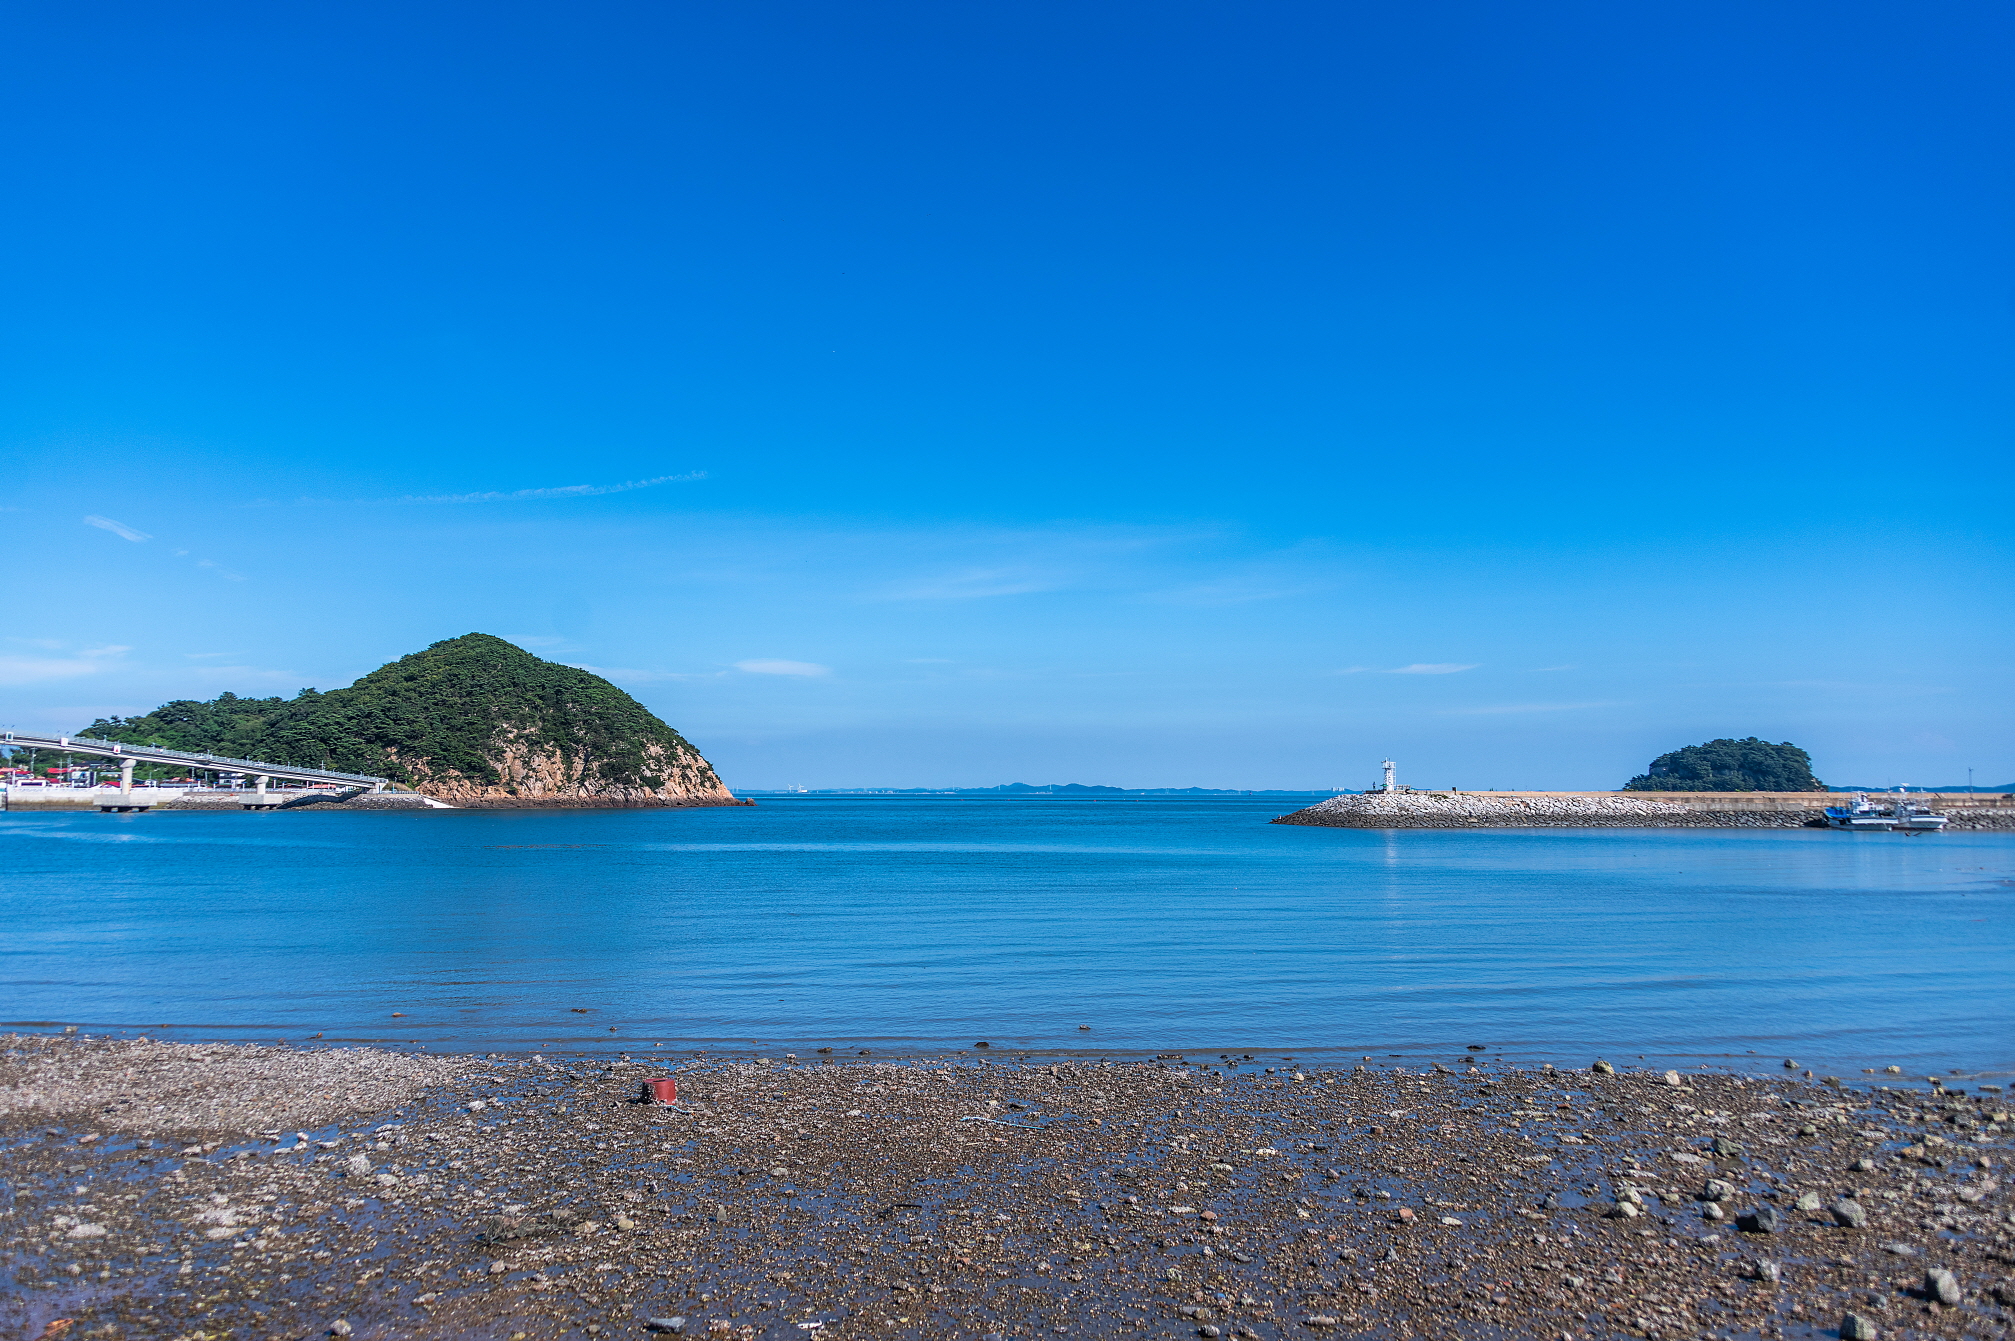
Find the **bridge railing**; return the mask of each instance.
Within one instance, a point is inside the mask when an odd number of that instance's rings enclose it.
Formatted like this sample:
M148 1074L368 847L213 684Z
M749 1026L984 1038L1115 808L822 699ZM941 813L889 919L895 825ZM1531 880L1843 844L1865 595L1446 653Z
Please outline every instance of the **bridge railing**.
M0 745L42 748L156 762L186 763L208 769L271 776L335 780L381 788L390 783L387 778L221 756L83 737L47 736L9 731L0 734Z

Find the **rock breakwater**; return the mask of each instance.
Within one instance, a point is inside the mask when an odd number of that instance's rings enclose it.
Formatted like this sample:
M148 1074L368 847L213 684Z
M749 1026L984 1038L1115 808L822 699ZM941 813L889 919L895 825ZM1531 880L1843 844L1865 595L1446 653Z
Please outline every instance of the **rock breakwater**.
M1273 823L1373 829L1499 827L1664 827L1789 828L1822 826L1825 806L1843 804L1845 797L1824 793L1469 793L1452 791L1379 793L1339 796L1275 819ZM1953 795L1916 797L1948 815L1952 830L2015 828L2015 803L2000 796Z
M1679 802L1614 795L1499 796L1469 793L1376 793L1357 796L1340 796L1276 819L1275 823L1361 828L1554 827L1802 827L1814 816L1802 809L1779 811L1723 810L1700 808Z

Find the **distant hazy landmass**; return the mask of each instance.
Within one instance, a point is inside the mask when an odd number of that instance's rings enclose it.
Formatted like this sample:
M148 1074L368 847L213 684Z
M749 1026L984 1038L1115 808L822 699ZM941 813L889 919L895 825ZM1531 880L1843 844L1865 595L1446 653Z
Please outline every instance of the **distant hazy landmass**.
M1327 789L1230 789L1197 787L1177 788L1123 788L1099 785L1073 784L1054 784L1038 785L1016 783L984 788L834 788L802 790L741 788L740 795L942 795L1020 797L1056 796L1061 797L1186 796L1297 796L1334 794Z
M2015 793L2015 782L1998 786L1974 785L1909 785L1905 788L1908 792L1978 794ZM1895 790L1899 784L1884 786L1870 784L1829 786L1826 790L1838 793L1876 793Z

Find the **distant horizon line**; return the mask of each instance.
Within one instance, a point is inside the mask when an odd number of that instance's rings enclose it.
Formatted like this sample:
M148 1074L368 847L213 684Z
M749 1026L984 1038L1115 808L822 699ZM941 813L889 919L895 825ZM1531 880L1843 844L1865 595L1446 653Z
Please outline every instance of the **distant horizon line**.
M1014 783L989 786L939 786L747 787L728 785L737 795L946 795L950 794L1049 795L1057 793L1271 795L1359 795L1374 792L1379 788L1294 787L1255 788L1187 786L1122 787L1106 784L1031 784ZM1906 791L1912 793L1959 794L1988 794L2015 793L2015 782L2003 785L1836 784L1823 787L1829 793ZM1623 788L1522 787L1462 788L1410 787L1410 791L1457 791L1469 793L1623 792Z

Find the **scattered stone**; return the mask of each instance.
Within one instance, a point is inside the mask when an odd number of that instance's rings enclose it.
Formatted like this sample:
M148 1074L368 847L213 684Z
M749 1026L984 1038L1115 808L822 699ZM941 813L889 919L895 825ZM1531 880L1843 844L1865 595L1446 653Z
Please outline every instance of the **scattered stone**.
M2015 1208L1986 1171L1998 1103L1896 1093L1860 1096L1785 1079L1681 1074L1683 1097L1657 1072L1496 1071L1489 1076L1341 1069L1200 1075L1184 1061L1029 1063L924 1058L792 1068L744 1063L485 1059L439 1086L288 1134L270 1118L161 1128L163 1150L77 1137L134 1123L110 1105L11 1108L21 1067L143 1106L151 1092L119 1088L123 1043L79 1040L0 1050L0 1130L22 1241L70 1251L16 1284L37 1302L166 1266L146 1335L315 1336L336 1313L358 1312L357 1334L417 1325L429 1335L512 1338L669 1330L641 1301L686 1299L685 1329L740 1341L931 1327L936 1316L1002 1317L1038 1282L1067 1291L1069 1317L1053 1320L1078 1338L1127 1335L1129 1306L1150 1295L1187 1305L1178 1334L1255 1341L1265 1323L1449 1337L1474 1313L1511 1335L1528 1301L1514 1281L1562 1291L1570 1313L1602 1315L1590 1335L1637 1333L1684 1341L1695 1319L1653 1314L1658 1302L1714 1302L1714 1327L1731 1335L1801 1334L1852 1305L1900 1335L1907 1323L1838 1291L1862 1272L1881 1276L1879 1243L1842 1233L1808 1246L1811 1223L1791 1208L1822 1195L1835 1225L1851 1201L1922 1263L1991 1237ZM1784 1248L1813 1258L1810 1279L1743 1262L1713 1216L1734 1216L1743 1188L1768 1186ZM1808 1193L1877 1139L1918 1142L1919 1161L1876 1160L1856 1196ZM639 1077L678 1073L679 1110L635 1105ZM80 1335L105 1336L115 1307L61 1299ZM1809 1115L1831 1141L1868 1140L1835 1156L1784 1140ZM1722 1123L1753 1138L1752 1168L1702 1163L1742 1149L1708 1133ZM1051 1125L1017 1133L958 1120L1028 1111ZM1686 1223L1665 1175L1698 1179L1700 1216ZM161 1100L200 1115L204 1080L194 1076ZM2015 1288L1983 1278L1974 1283L1987 1306ZM1609 1188L1615 1202L1548 1218ZM327 1075L371 1073L362 1050ZM364 1154L356 1182L330 1181Z
M1816 1192L1808 1191L1797 1198L1794 1209L1804 1212L1815 1212L1821 1209L1824 1203L1820 1195Z
M1762 1282L1774 1284L1781 1282L1782 1271L1781 1264L1772 1259L1755 1259L1747 1264L1746 1273L1750 1278Z
M1878 1341L1880 1333L1875 1323L1864 1315L1853 1312L1847 1312L1840 1325L1839 1334L1843 1341Z
M1866 1227L1868 1218L1865 1208L1852 1199L1843 1199L1832 1206L1832 1214L1837 1226L1858 1230Z
M1680 1087L1683 1083L1680 1073L1675 1070L1668 1070L1664 1075L1664 1080L1667 1085L1673 1087Z
M1923 1290L1926 1296L1946 1306L1957 1306L1962 1300L1960 1285L1954 1273L1947 1269L1934 1268L1925 1270L1923 1285Z
M1776 1208L1769 1206L1761 1206L1738 1215L1736 1219L1737 1227L1744 1232L1766 1234L1776 1234L1780 1227L1780 1218Z
M1602 1059L1597 1059L1591 1068L1594 1073L1604 1075L1614 1075L1616 1071L1612 1063Z
M676 1334L682 1333L688 1320L682 1316L647 1318L645 1325L648 1331L655 1332Z

